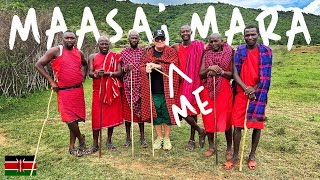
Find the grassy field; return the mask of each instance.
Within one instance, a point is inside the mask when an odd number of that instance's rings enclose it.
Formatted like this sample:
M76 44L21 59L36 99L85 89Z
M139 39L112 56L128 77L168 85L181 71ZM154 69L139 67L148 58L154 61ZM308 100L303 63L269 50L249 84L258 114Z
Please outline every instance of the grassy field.
M249 171L244 163L244 172L238 172L238 166L230 171L223 170L225 143L224 135L219 133L219 165L215 167L215 157L205 158L203 154L208 145L204 149L197 148L192 152L185 151L184 147L189 137L189 128L186 122L182 121L182 127L172 127L172 137L173 149L168 152L161 150L155 152L155 157L152 157L152 148L141 149L138 142L139 137L135 135L135 156L131 157L131 148L127 149L122 147L125 137L124 125L115 128L113 139L114 144L118 146L118 151L109 153L104 146L102 159L98 159L98 154L78 158L68 154L68 130L66 125L61 122L57 109L55 94L52 101L50 116L45 128L42 139L37 161L37 179L116 179L240 179L320 179L320 173L320 77L320 47L304 47L287 52L286 47L273 47L274 52L273 73L267 112L268 119L259 144L256 157L258 166L256 171ZM33 155L35 150L42 123L46 115L46 108L51 91L43 91L22 99L0 97L0 164L4 164L4 155ZM87 110L87 122L81 125L82 132L87 135L87 145L91 145L91 81L89 78L85 85L85 91ZM151 126L147 123L146 128L147 141L151 144ZM248 158L251 141L248 136L245 157ZM4 175L4 169L0 167L0 177ZM138 135L138 126L134 125L135 134ZM13 179L25 179L24 177L18 178Z

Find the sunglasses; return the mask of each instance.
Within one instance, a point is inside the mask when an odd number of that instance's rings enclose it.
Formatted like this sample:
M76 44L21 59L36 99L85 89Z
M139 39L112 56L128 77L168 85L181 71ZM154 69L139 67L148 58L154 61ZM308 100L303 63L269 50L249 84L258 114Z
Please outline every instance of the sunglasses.
M165 38L166 37L158 37L154 39L156 40L154 41L159 42L161 39L161 42L164 42Z

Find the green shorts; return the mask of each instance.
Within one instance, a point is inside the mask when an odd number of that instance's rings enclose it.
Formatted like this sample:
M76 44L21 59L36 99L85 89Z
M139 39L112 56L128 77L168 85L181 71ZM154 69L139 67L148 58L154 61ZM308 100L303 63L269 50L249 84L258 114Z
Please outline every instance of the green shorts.
M154 120L154 125L160 125L164 123L164 124L168 125L172 125L169 114L168 109L166 103L165 95L163 94L152 94L155 107L157 115L157 117L155 121Z

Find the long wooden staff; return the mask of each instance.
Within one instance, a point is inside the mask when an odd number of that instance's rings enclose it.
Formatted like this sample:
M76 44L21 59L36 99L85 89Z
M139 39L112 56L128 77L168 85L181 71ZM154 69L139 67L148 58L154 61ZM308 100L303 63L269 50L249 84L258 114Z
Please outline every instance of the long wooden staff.
M100 134L99 139L99 158L101 158L102 154L102 106L103 102L102 93L102 84L103 76L101 76L100 79L99 95L100 105L100 123L99 136Z
M214 87L213 85L214 89L214 130L215 128L214 135L214 139L216 159L216 165L218 165L218 151L217 146L218 148L217 143L217 127L216 112L216 92L215 94L216 90L216 76L213 76L214 83L213 81Z
M36 151L34 159L32 166L32 167L31 171L30 176L32 176L36 160L38 152L41 139L43 133L44 127L48 119L50 110L50 105L53 93L53 91L52 89L50 96L47 107L47 114L46 118L43 123L40 133L38 140Z
M131 69L130 74L131 84L130 82L131 89L131 93L130 91L131 95L131 100L130 105L131 103L130 107L131 105L131 140L132 144L131 142L132 146L132 156L134 156L134 142L133 127L133 91L132 78L133 80L132 75L132 71Z
M153 124L153 119L152 104L152 97L151 82L151 73L149 73L149 82L150 98L150 106L151 120L152 140L152 148L153 158L154 156L154 139Z
M247 132L248 129L246 124L247 120L247 113L250 101L249 98L247 103L246 110L244 124L244 134L242 138L242 145L240 159L239 171L242 171L242 167L243 157L245 145Z

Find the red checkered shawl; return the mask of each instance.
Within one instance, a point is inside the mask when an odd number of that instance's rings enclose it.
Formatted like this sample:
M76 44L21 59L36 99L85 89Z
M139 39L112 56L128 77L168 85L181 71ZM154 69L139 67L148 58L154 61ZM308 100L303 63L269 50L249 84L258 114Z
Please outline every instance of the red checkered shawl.
M230 66L230 61L231 63L233 49L232 48L226 41L222 46L222 51L216 52L212 51L212 46L210 45L207 46L205 52L204 58L205 64L205 66L206 70L209 66L216 65L217 65L225 71L228 71ZM216 80L215 84L216 88L214 92L213 82L213 78L212 76L208 76L206 80L204 82L204 86L208 88L209 94L211 99L213 99L215 94L216 96L220 91L221 90L222 76L216 76Z
M141 90L142 112L142 121L150 121L151 117L150 106L150 92L149 87L148 73L146 73L146 63L153 62L161 65L162 70L165 74L169 75L169 67L172 63L178 67L178 58L176 50L166 45L160 58L156 58L153 56L154 48L149 49L146 53L142 58L140 67L141 75ZM172 105L178 102L179 77L177 73L173 73L173 82L174 94L174 98L170 98L169 89L169 77L163 76L165 96L167 106L172 124L176 124L174 118L172 110ZM154 118L157 117L155 109L153 102L152 103L152 110Z
M130 64L134 65L133 66L132 73L132 86L133 108L133 112L139 117L141 117L141 105L139 104L139 100L141 97L141 78L140 67L141 59L143 55L144 51L143 48L139 47L136 49L130 48L132 47L126 47L121 53L121 57L122 67L124 67ZM126 99L130 108L131 104L130 102L131 100L131 87L130 76L130 72L124 72L123 78L124 86L124 90L126 97Z

